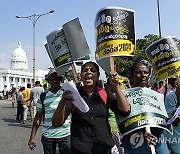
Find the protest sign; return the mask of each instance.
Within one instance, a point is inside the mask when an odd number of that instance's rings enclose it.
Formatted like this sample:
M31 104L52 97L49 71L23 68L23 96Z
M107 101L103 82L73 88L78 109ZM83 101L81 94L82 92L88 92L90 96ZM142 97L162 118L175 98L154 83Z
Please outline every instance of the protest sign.
M50 53L51 58L52 57L55 67L58 68L60 66L62 66L67 63L72 61L71 55L69 50L65 35L64 34L63 29L58 29L60 30L55 30L48 35L47 38L48 45Z
M50 51L48 43L47 43L44 45L47 52L54 67L55 69L56 67L56 70L58 74L58 75L62 75L63 74L67 71L70 70L70 63L71 59L70 58L68 59L69 58L63 55L65 54L61 54L61 50L60 53L56 52L56 51L51 49L51 53ZM56 34L56 31L55 31L51 34ZM60 45L58 43L58 42L54 44ZM53 48L55 48L55 46L50 46Z
M80 22L78 18L76 18L72 20L63 25L63 30L66 37L67 42L72 58L73 61L78 60L78 59L90 54L90 50L87 43L84 33L81 26Z
M123 117L116 115L116 119L117 121L118 127L123 136L138 129L148 127L146 126L154 127L158 127L166 130L170 132L172 126L167 124L166 120L168 117L164 104L164 99L163 95L152 90L148 88L137 87L135 88L131 88L123 91L124 94L131 106L131 113L128 117Z
M81 26L78 18L76 18L64 24L63 27L57 30L55 30L46 36L47 40L47 45L46 43L45 47L52 62L58 74L59 75L60 75L69 70L73 61L76 61L85 57L90 54L90 51L87 43Z
M97 44L96 51L96 58L99 59L110 56L128 56L133 55L135 48L135 41L134 20L134 11L128 9L117 7L107 7L99 10L96 17L95 21L96 37L96 46Z
M170 36L168 37L162 38L153 43L147 47L145 51L148 58L152 65L157 82L173 76L180 75L180 40L174 37Z
M111 69L110 62L110 57L106 57L102 59L97 60L99 59L96 59L96 61L101 68L109 75Z

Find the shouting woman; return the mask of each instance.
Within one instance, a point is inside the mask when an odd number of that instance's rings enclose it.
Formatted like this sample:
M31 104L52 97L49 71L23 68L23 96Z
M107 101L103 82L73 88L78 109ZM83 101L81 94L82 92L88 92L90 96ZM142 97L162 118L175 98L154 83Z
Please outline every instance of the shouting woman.
M111 149L115 144L112 138L110 127L108 120L108 109L110 108L112 111L121 116L126 116L130 114L130 107L128 102L121 90L120 91L118 77L116 72L110 74L110 83L116 96L116 97L111 93L97 86L98 79L100 74L98 65L93 62L86 62L81 68L81 79L83 83L83 86L79 88L79 92L81 96L89 107L89 111L86 113L82 112L71 103L73 99L70 91L65 91L57 109L53 117L53 126L61 126L64 122L66 118L70 113L72 114L71 133L71 154L97 154L101 153L106 154L111 154Z

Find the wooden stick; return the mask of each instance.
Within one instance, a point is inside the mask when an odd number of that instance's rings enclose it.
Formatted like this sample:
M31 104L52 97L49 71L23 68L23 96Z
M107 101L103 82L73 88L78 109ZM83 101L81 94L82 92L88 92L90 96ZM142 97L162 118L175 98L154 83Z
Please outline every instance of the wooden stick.
M180 82L179 75L176 75L176 79L178 86L180 86Z
M155 150L155 146L154 145L150 145L151 151L152 154L156 154ZM149 133L151 133L150 126L146 126L146 131Z
M73 61L71 65L72 69L72 71L76 84L79 82L78 80L77 67L75 62Z
M114 57L110 56L110 67L111 71L110 69L111 73L114 73Z
M176 79L178 87L180 87L180 82L179 75L176 75ZM180 98L178 97L177 96L178 101L176 105L176 107L179 107L180 105ZM176 95L177 95L177 94L176 93Z

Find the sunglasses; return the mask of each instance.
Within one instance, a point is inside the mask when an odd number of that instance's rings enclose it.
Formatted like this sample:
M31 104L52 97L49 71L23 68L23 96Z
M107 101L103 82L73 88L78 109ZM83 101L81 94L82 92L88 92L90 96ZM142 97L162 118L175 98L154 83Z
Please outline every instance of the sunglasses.
M146 60L140 60L141 61L138 63L146 64L150 69L152 65Z

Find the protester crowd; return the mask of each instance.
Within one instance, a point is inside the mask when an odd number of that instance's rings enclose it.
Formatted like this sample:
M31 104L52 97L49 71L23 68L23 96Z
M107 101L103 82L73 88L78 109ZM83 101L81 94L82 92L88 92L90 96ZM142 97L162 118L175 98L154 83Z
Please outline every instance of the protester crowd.
M125 135L122 135L118 128L116 120L116 115L123 117L129 116L132 111L131 106L122 91L129 88L142 87L142 88L146 87L163 95L165 101L163 103L170 118L179 106L180 94L180 87L177 85L176 78L172 77L165 81L155 82L151 87L149 84L149 80L151 73L151 65L145 60L134 63L132 67L130 79L117 73L116 69L112 72L110 72L107 81L104 85L99 80L100 73L99 70L99 66L94 62L87 62L82 67L78 77L79 83L76 83L77 88L80 95L89 107L89 111L85 113L72 103L73 99L71 91L64 91L61 86L64 81L62 76L57 74L56 69L51 69L45 78L48 83L48 88L44 89L40 82L36 81L33 87L28 83L26 87L14 88L12 91L12 107L17 107L17 113L16 120L24 125L26 124L27 120L31 120L33 124L28 143L30 150L36 150L36 133L42 124L42 135L41 140L45 154L55 154L58 146L60 154L120 154L137 154L141 153L152 154L151 146L154 146L156 154L176 154L180 153L179 142L180 134L179 117L172 123L173 131L173 135L163 129L158 127L151 127L151 132L149 132L144 128L140 128ZM142 139L144 142L140 145L133 145L132 143L138 142ZM165 138L165 142L161 142L162 138ZM31 119L27 118L29 113ZM139 134L139 138L135 135Z
M180 119L178 118L172 123L173 131L172 135L161 128L155 127L151 128L151 132L149 132L144 128L140 128L123 136L119 131L115 115L123 116L125 117L130 115L131 111L131 106L122 91L129 88L140 87L146 87L163 95L165 100L163 103L170 118L173 115L180 104L180 86L178 85L175 77L171 77L164 81L156 82L150 87L149 82L152 67L149 62L144 60L136 62L132 67L130 78L132 81L125 76L120 76L116 71L110 72L105 85L98 81L100 76L99 67L95 62L87 62L82 67L78 77L79 83L76 83L77 88L79 93L90 109L87 113L84 113L72 103L73 99L71 91L64 91L61 86L64 81L62 76L59 77L55 69L51 69L45 78L49 86L45 90L38 80L37 80L32 88L31 84L27 84L27 87L13 88L11 95L13 108L17 106L17 112L16 121L26 125L28 113L33 124L28 144L31 150L36 150L36 141L35 136L41 124L42 126L42 138L41 138L43 149L45 154L55 154L58 146L60 154L119 154L137 154L142 153L151 154L152 152L150 147L154 146L156 154L176 154L180 153L180 124L179 126ZM134 140L136 140L143 139L143 143L138 146L132 145L132 142L139 142ZM166 138L165 142L161 142L161 138ZM132 139L135 134L140 136L136 138Z
M17 107L17 110L16 119L18 122L22 122L22 124L25 124L27 120L28 114L29 112L30 118L30 119L32 122L36 113L36 108L37 100L39 99L40 95L40 94L44 92L44 88L41 86L40 81L36 81L34 87L33 86L32 88L30 83L28 83L26 89L24 86L20 86L19 88L12 87L11 94L12 107L14 108Z

